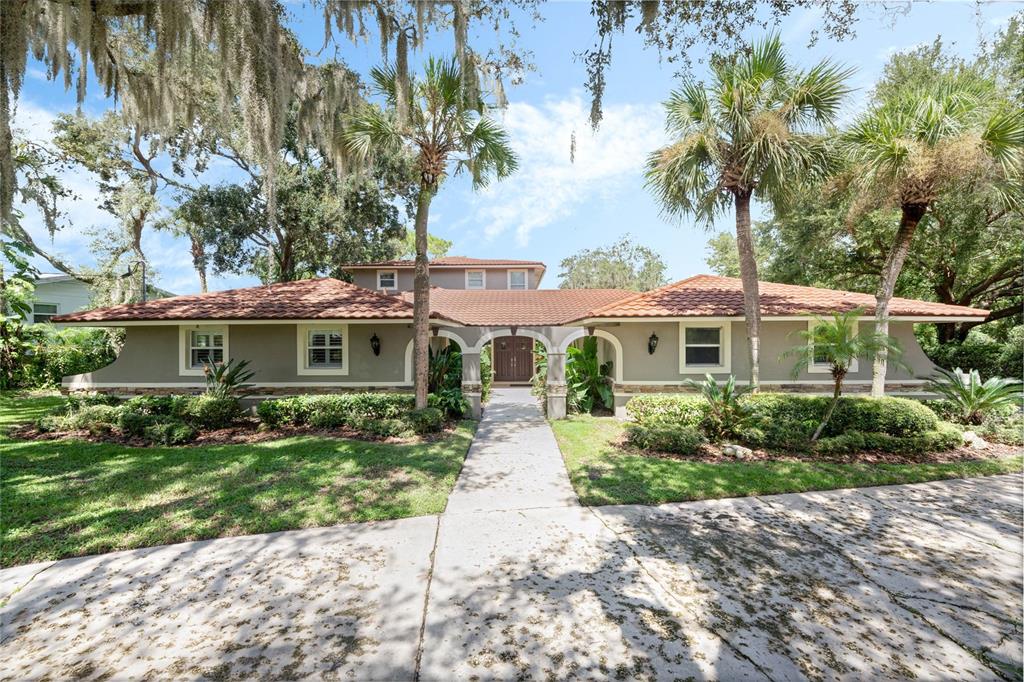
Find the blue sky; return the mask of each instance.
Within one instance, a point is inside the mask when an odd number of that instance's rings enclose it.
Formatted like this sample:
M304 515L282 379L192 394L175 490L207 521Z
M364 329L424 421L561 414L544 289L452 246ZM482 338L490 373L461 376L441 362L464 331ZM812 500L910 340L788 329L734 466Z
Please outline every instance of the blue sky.
M642 165L647 154L665 141L661 103L676 83L674 65L660 62L656 51L646 50L632 32L616 37L614 58L605 95L605 119L597 133L590 131L584 67L573 56L591 45L595 36L588 3L566 2L542 6L543 21L533 26L524 22L521 43L533 52L537 71L526 74L525 84L507 89L510 106L502 116L521 161L518 174L477 193L463 177L448 180L433 204L429 231L453 241L452 255L544 260L549 268L544 287L557 287L559 260L581 249L610 244L626 233L658 252L667 264L670 281L708 270L704 262L707 232L690 224L665 220L643 184ZM855 38L838 44L822 36L814 47L806 46L812 29L821 25L816 10L799 11L778 27L792 60L805 66L827 57L857 68L850 85L858 89L850 96L849 116L861 108L868 92L891 53L933 41L939 34L947 46L966 57L976 52L980 40L991 37L1010 15L1024 8L1024 2L938 2L912 5L906 15L887 21L871 6L863 10ZM65 183L80 197L65 206L73 226L56 234L52 244L34 210L26 208L26 224L33 236L78 264L91 265L90 230L115 221L96 206L95 179L81 170L64 174ZM54 114L75 109L73 94L65 92L62 81L48 82L40 65L31 63L14 124L36 139L45 140ZM149 230L142 245L163 287L180 294L199 291L185 241ZM292 23L306 46L315 50L322 42L322 19L316 9L292 3ZM343 57L358 71L364 72L381 58L378 46L371 44L348 48ZM84 110L94 116L113 105L94 86ZM256 284L254 277L211 277L211 289ZM445 54L453 50L447 35L430 41L424 53ZM215 166L205 179L230 178L230 170ZM715 229L732 230L732 216L722 217ZM576 133L576 161L570 162L570 139ZM696 74L702 71L694 54ZM39 261L43 272L53 268ZM764 213L755 206L755 218Z

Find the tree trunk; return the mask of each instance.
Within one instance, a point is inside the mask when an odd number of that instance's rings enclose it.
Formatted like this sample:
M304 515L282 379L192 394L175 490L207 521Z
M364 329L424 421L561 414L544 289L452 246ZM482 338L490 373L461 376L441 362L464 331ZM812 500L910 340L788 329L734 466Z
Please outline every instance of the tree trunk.
M744 308L748 339L748 352L750 364L750 384L755 392L759 384L759 339L760 321L759 290L757 267L751 229L750 202L751 193L747 191L735 192L736 234L740 273L743 288Z
M837 405L841 395L842 383L845 376L845 371L837 375L833 373L834 383L834 389L833 398L821 422L815 431L811 439L811 443L817 441L831 417Z
M201 293L208 293L208 288L205 251L203 243L195 234L190 234L191 252L194 267L199 278Z
M923 204L908 204L903 206L900 225L882 271L882 276L876 295L875 334L888 336L889 326L888 308L900 273L909 250L911 241L918 225L928 206ZM871 395L877 397L884 395L887 366L888 349L883 346L877 353L873 361Z
M432 192L428 186L421 184L417 205L415 224L414 312L414 330L413 351L415 398L415 407L419 409L427 406L428 385L429 305L430 286L427 253L428 242L427 235L427 228Z

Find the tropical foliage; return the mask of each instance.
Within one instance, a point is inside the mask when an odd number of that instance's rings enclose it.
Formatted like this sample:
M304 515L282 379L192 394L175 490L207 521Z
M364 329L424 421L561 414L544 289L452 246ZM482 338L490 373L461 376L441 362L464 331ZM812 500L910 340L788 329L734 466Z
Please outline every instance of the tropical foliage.
M843 148L849 163L846 176L856 198L851 205L851 219L882 206L898 209L897 228L886 253L876 291L876 334L888 334L888 307L919 224L943 194L953 191L967 191L976 183L991 190L998 205L1005 210L1018 210L1024 201L1021 179L1024 168L1024 110L999 101L983 81L967 76L952 76L936 80L913 91L897 91L865 112L843 136ZM873 359L872 395L883 394L888 354L883 347Z
M805 71L796 70L786 59L779 36L771 36L755 43L750 51L713 64L711 84L706 87L693 80L685 80L665 104L668 128L675 141L648 156L647 181L668 216L694 216L699 223L710 227L718 216L731 208L734 214L751 364L750 384L756 387L759 381L760 315L758 277L751 226L750 205L752 200L764 201L778 210L786 206L801 190L802 185L825 175L829 169L825 147L818 134L835 121L848 88L845 83L851 71L826 60Z
M701 424L706 434L715 442L738 435L750 424L751 412L750 407L740 399L754 388L750 386L737 386L735 377L731 375L720 385L711 374L706 374L703 382L687 380L687 385L698 390L707 404Z
M206 383L206 394L213 397L222 398L238 397L249 392L250 386L247 382L256 374L246 368L250 365L248 360L237 361L230 358L226 363L216 363L208 362L204 363L203 370Z
M444 389L461 389L462 377L462 355L456 346L450 344L436 351L432 348L429 349L428 385L431 393L436 393Z
M1024 388L1020 382L994 377L988 379L983 382L977 370L972 370L968 373L963 372L958 368L952 371L940 368L937 374L928 380L927 389L931 392L942 396L952 408L955 416L961 423L978 425L982 423L987 415L998 411L1021 407Z
M20 364L30 345L25 336L25 326L24 321L32 312L31 300L33 296L36 271L29 261L31 251L27 245L19 241L0 236L0 389L12 388L17 384ZM10 264L10 270L5 270L5 262Z
M387 110L368 105L350 121L345 137L349 152L364 162L370 162L379 154L406 150L414 156L419 187L415 219L414 328L414 372L417 408L425 407L427 402L429 290L427 226L431 201L448 173L468 172L475 188L485 187L493 178L502 178L516 171L517 159L509 145L507 135L500 125L487 115L489 108L469 74L464 72L458 61L430 58L425 65L423 78L404 83L397 67L375 68L372 72L375 93L385 99Z
M600 362L598 356L597 337L589 336L583 339L580 346L571 345L567 350L565 371L568 395L567 400L569 410L584 413L592 412L598 406L611 410L614 405L614 397L611 384L612 361Z
M796 361L792 370L794 379L802 372L816 365L827 365L833 380L833 399L811 438L812 442L818 440L833 414L841 396L844 379L856 361L873 357L884 350L894 363L900 363L902 350L897 340L891 336L870 332L860 332L858 322L864 311L858 308L844 313L834 312L831 318L815 317L810 329L796 332L802 342L784 353L782 357L795 357Z

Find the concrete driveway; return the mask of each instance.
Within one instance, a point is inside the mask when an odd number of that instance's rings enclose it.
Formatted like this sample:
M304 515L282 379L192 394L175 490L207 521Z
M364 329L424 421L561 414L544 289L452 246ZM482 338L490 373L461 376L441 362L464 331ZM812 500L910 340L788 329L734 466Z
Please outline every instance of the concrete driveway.
M500 394L485 418L445 515L190 543L17 568L0 572L3 595L2 679L58 678L323 679L791 679L1019 679L1021 675L1022 507L1024 476L1015 475L916 485L667 505L582 508L575 502L549 430L521 393Z

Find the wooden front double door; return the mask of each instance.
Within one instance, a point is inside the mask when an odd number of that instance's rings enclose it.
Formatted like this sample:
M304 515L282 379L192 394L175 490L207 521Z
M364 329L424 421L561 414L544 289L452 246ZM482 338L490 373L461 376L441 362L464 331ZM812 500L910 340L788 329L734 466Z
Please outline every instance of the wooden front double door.
M528 383L534 372L533 339L529 337L518 337L507 336L495 338L492 342L494 380L498 382L523 383Z

